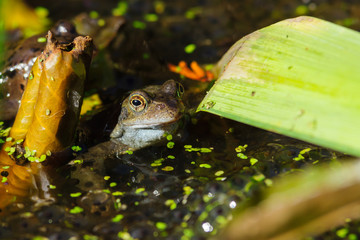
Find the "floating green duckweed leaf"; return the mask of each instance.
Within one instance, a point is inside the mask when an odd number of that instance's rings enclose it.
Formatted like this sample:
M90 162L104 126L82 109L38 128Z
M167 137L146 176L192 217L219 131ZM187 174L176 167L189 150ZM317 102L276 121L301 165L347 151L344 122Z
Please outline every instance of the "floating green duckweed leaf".
M208 153L212 152L212 148L200 148L200 152L204 153Z
M161 166L163 161L166 159L163 158L162 158L155 160L152 164L151 162L151 166L154 167Z
M175 159L175 156L171 155L168 155L167 158L170 159Z
M104 176L104 180L106 180L106 181L110 179L110 176Z
M167 224L164 222L156 222L155 226L157 226L155 227L161 231L163 231L167 228Z
M351 240L358 240L358 238L356 234L352 233L348 235L348 239Z
M79 146L72 146L71 148L74 152L78 152L82 150L83 149Z
M209 164L200 164L199 166L202 168L210 168L213 167Z
M205 111L261 128L358 156L360 156L360 126L357 122L360 118L360 100L359 96L360 82L360 33L313 17L299 17L280 22L255 32L243 38L233 45L218 63L214 72L218 75L218 79L198 108L199 111ZM208 102L216 103L210 108L205 107Z
M77 192L75 193L70 193L70 197L78 197L82 195L82 193L81 192Z
M184 51L185 49L185 52L189 54L195 51L196 47L196 45L194 44L190 44L186 46L185 45Z
M264 180L265 178L266 177L262 174L260 174L256 175L252 176L252 177L255 181L260 182Z
M171 141L167 143L167 148L172 149L174 147L175 143Z
M154 22L158 21L158 16L155 14L146 14L144 17L145 21L150 22Z
M166 166L161 169L164 171L173 171L174 169L174 167L170 166Z
M15 151L15 147L6 147L5 150L8 154L9 155L13 154Z
M264 183L267 185L265 186L271 187L273 185L273 181L272 180L267 178L267 179L264 180Z
M185 186L184 185L183 190L185 194L185 195L189 195L193 192L193 188L192 188L189 186Z
M169 199L165 201L165 205L170 207L170 210L172 210L176 209L177 205L175 201L173 199Z
M146 24L144 22L138 21L134 21L133 23L133 27L139 29L145 29L146 28Z
M94 11L90 11L89 16L93 19L97 19L99 17L99 13L98 12L93 10Z
M119 191L115 191L117 192L113 192L112 195L115 196L120 196L124 195L124 193Z
M7 177L4 177L3 175L1 183L2 182L3 183L7 182Z
M111 193L109 189L103 189L102 192L110 194Z
M240 152L240 153L237 154L237 158L238 157L242 159L247 159L248 157L244 154Z
M345 238L347 235L349 231L347 228L342 228L336 231L336 235L341 238Z
M130 240L134 240L134 238L127 232L119 232L118 235L119 239Z
M259 161L257 159L253 158L250 159L250 164L253 165L254 165Z
M137 188L135 191L136 194L139 194L145 191L145 188Z
M69 213L70 212L72 214L76 214L80 213L84 211L83 208L82 208L78 206L73 207L75 208L70 209Z
M55 185L51 185L50 183L49 188L50 189L56 189L56 186Z
M218 177L214 179L217 181L225 181L226 179L226 177Z
M117 7L113 9L112 10L112 14L115 16L122 16L127 12L128 4L126 1L119 1Z
M247 147L249 146L246 144L242 146L240 144L239 146L235 148L235 151L239 153L241 152L245 152Z
M44 37L39 37L37 40L37 42L42 43L46 42L48 40Z
M220 176L224 174L224 171L222 170L220 170L214 173L216 174L213 175L217 176Z
M119 222L125 217L121 214L118 214L114 217L113 217L111 221L114 222Z
M303 155L304 154L312 150L310 149L312 148L307 148L302 150L301 150L298 155L297 157L293 158L293 160L297 161L305 159Z
M48 240L48 238L47 237L39 236L34 236L36 237L32 237L31 240Z
M117 186L117 183L116 182L112 182L108 185L111 187L113 187Z
M40 156L39 161L40 162L42 162L46 160L46 155L44 154Z
M173 139L172 135L170 134L166 136L167 140L170 141Z

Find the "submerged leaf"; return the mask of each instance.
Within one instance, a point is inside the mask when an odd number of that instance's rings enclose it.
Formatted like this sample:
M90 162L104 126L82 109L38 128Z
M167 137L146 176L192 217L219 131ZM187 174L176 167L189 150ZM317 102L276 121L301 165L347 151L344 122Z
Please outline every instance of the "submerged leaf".
M351 154L360 156L360 126L357 121L360 117L360 99L359 95L360 85L360 34L352 30L318 19L310 17L301 17L293 19L285 20L255 32L243 38L233 45L218 63L216 72L220 77L199 106L197 110L205 111L255 126Z
M265 198L257 205L252 207L244 207L224 231L224 235L222 239L227 239L231 240L240 239L254 240L261 239L302 239L307 236L317 234L330 229L335 226L343 224L346 218L360 218L360 198L360 161L358 160L336 167L326 166L310 169L298 175L290 175L280 180L268 190Z

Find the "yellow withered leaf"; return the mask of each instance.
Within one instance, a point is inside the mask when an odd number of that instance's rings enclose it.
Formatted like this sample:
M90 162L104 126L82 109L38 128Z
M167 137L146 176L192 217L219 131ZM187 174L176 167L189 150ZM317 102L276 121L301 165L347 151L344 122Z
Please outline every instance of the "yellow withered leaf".
M17 165L14 159L17 159L18 151L10 157L7 150L15 147L15 142L20 140L25 139L21 144L28 149L36 151L35 157L39 157L48 152L54 152L59 151L70 145L73 137L80 112L82 102L84 81L90 64L93 48L92 39L88 37L76 37L72 43L64 45L57 42L53 37L52 33L49 31L47 38L47 45L45 51L39 56L32 69L28 83L22 98L21 104L13 126L10 132L10 136L12 140L4 144L0 153L0 168L7 166L8 178L0 184L0 207L4 207L10 203L15 199L19 200L19 197L25 197L34 192L39 192L38 186L42 186L41 181L48 181L46 171L41 163L35 162L25 162L24 166ZM45 192L48 189L40 189Z

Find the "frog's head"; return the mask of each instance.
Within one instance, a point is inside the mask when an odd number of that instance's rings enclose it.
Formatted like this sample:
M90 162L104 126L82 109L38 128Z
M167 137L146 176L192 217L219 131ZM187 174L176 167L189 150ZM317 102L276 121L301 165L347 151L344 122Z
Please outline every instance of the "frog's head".
M111 134L112 141L118 141L132 148L137 149L151 145L163 140L166 133L173 134L178 130L179 121L182 117L185 109L182 99L184 89L181 84L173 80L168 80L162 85L150 86L143 89L134 91L123 101L122 106L121 113L118 119L118 122Z

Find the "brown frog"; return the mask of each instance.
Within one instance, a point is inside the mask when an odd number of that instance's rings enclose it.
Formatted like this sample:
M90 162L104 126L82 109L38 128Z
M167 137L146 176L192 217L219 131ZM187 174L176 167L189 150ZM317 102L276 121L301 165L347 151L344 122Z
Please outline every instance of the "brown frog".
M176 134L179 129L179 124L184 114L185 107L182 101L184 90L183 86L179 83L173 80L168 80L162 85L156 85L133 91L122 103L121 112L116 126L110 135L110 140L90 148L88 152L79 156L69 164L75 168L71 174L71 178L80 180L78 186L84 190L102 188L104 184L104 168L103 166L104 160L110 156L118 156L125 153L130 150L133 151L162 142L166 139L166 134ZM84 162L80 165L77 163L80 158Z

